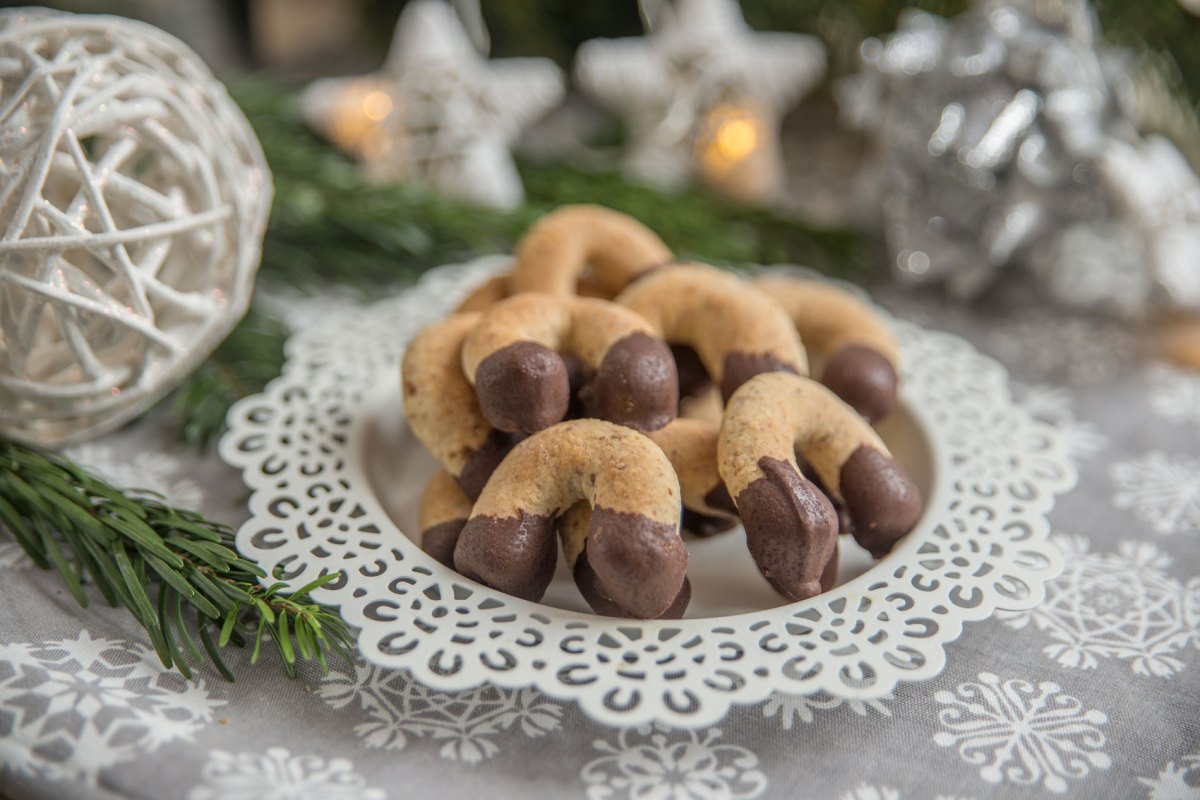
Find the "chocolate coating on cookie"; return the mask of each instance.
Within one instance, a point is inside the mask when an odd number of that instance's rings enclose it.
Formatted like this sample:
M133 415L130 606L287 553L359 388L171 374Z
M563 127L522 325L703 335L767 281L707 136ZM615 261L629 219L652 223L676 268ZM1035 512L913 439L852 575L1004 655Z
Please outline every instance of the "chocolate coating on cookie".
M662 581L660 576L678 571L681 564L686 566L687 552L679 536L677 525L657 522L643 515L596 506L593 510L586 548L589 562L597 577L597 584L608 598L621 598L620 605L630 616L647 619L658 617L675 602L684 575L680 572L679 581Z
M752 282L760 288L786 311L817 365L824 364L818 376L821 381L872 423L881 419L891 411L897 400L897 368L899 348L883 320L869 304L845 290L827 282L764 273Z
M808 368L807 356L791 319L769 296L730 274L703 264L676 264L663 267L631 284L614 300L644 317L660 337L676 345L686 345L695 351L705 371L721 388L726 398L749 377L764 371L784 370L806 375Z
M836 543L837 519L831 503L813 484L802 477L793 464L764 456L758 464L763 476L750 483L736 498L746 531L748 547L761 572L786 596L796 601L820 595L822 573Z
M452 475L443 470L434 475L422 493L419 523L422 533L420 543L422 549L444 565L453 568L453 552L462 529L470 515L473 503Z
M733 515L737 514L737 508L724 482L717 483L705 496L705 502L708 507Z
M779 582L784 593L796 598L817 588L830 549L826 537L838 535L838 517L829 497L845 502L857 540L878 557L915 525L921 509L919 494L866 421L826 387L808 378L778 372L756 375L735 392L726 409L718 446L718 462L723 480L736 501L751 544L751 551L761 570ZM796 453L812 467L826 491L802 477ZM817 506L829 517L818 519Z
M835 542L832 553L821 575L820 582L821 593L825 593L838 586L839 549L839 545ZM772 579L768 578L768 582L777 592L786 597L789 597L780 584Z
M820 581L822 592L827 592L836 587L838 583L838 573L840 558L840 547L836 540L832 552L822 573Z
M593 416L640 430L652 431L663 427L674 419L678 408L678 381L674 360L666 343L638 331L610 346L594 378L583 390L584 404Z
M585 550L576 560L572 573L577 587L587 603L597 614L617 618L634 619L630 614L607 595L589 562ZM653 619L682 619L690 600L691 594L690 581L686 577L672 604Z
M681 399L698 395L712 383L712 379L695 349L685 344L677 343L670 343L670 350L675 361L679 380L679 395Z
M591 372L594 376L581 392L585 407L595 416L640 430L653 430L673 420L678 406L678 377L668 347L654 336L647 322L623 307L591 298L525 293L507 299L486 312L465 340L462 353L463 373L474 383L483 413L497 429L533 433L562 420L569 410L571 372L562 360L567 353L578 358L585 371L575 370L577 376Z
M833 505L838 519L839 535L847 535L852 533L853 527L848 510L840 497L834 497L825 486L820 477L803 456L803 454L797 453L797 461L801 469L801 474L816 485L818 489L828 497Z
M914 484L894 460L872 447L863 444L854 451L841 468L841 492L852 520L855 539L877 559L891 551L895 543L915 526L921 515L921 498Z
M892 363L881 354L861 346L851 345L838 351L826 365L822 373L821 381L868 420L872 422L882 419L890 412L896 401L898 378Z
M554 574L557 557L557 538L553 518L544 515L520 513L515 516L497 517L473 514L463 528L454 551L454 566L461 574L511 595L535 602L541 599Z
M566 365L556 351L535 342L520 341L498 350L481 361L475 374L475 389L482 412L497 429L510 432L536 432L559 422L566 415L570 401L570 383Z
M733 351L726 356L721 384L722 397L726 402L740 386L756 375L764 373L781 371L797 374L797 369L770 354L756 354Z
M538 600L552 576L560 515L569 562L588 546L592 567L605 587L606 595L632 616L653 619L665 611L676 598L686 573L687 553L679 536L680 486L670 462L661 449L648 438L628 428L596 419L566 421L533 435L518 444L496 470L473 507L453 554L455 566L461 573L491 587L529 599Z
M515 435L494 429L482 445L468 453L457 481L471 501L477 498L494 470L509 452L518 440Z
M442 564L452 569L454 568L453 554L459 537L467 520L463 518L438 524L424 531L421 540L421 549Z

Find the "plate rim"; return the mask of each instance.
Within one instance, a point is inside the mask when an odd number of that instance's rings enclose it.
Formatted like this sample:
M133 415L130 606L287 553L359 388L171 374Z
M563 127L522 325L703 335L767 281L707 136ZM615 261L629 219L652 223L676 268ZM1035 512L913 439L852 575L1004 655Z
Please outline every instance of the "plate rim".
M384 522L384 535L397 535L408 545L400 572L420 584L469 584L471 591L486 599L497 599L511 611L538 618L546 628L584 626L601 634L636 628L650 637L673 630L698 637L718 627L754 629L841 600L871 597L869 589L890 568L909 564L926 543L940 506L951 496L952 468L949 451L927 409L910 395L908 381L902 383L901 401L916 423L931 455L932 487L917 529L888 556L858 576L817 598L758 611L682 620L615 620L512 598L466 579L427 556L391 519L369 481L363 459L346 458L345 476L367 485L353 496L371 518ZM516 669L488 672L465 670L446 675L404 658L383 658L362 598L331 590L318 590L314 596L321 602L339 607L347 621L359 627L358 648L366 659L380 666L406 668L414 678L432 688L458 692L487 682L511 688L535 687L555 698L579 701L586 713L601 722L624 725L656 721L687 727L710 724L724 716L731 706L760 701L774 692L807 696L829 688L826 684L810 689L776 685L769 680L751 680L721 701L712 699L683 715L662 702L639 705L633 713L599 704L570 685L533 671ZM221 458L239 470L250 493L251 517L238 529L238 546L251 560L265 560L268 573L275 566L252 541L265 517L271 478L264 479L259 458L248 456L243 446L263 405L296 383L306 351L323 335L348 335L334 325L294 333L287 342L285 370L263 392L240 400L228 413L229 428L218 445ZM1045 586L1063 567L1047 521L1042 530L1031 532L1029 542L1044 560L1040 570L1027 574L1028 594L1007 602L981 603L978 608L961 608L939 620L934 647L919 651L925 663L863 686L840 686L833 694L849 699L871 699L886 695L901 681L926 680L943 671L947 645L961 636L964 623L989 617L1001 610L1032 608L1044 596ZM477 273L481 281L510 263L512 256L489 256L433 269L402 293L359 309L359 313L401 303L448 284L465 293ZM1016 405L1007 391L1006 409L1025 415L1024 425L1041 430L1059 472L1057 483L1047 487L1049 501L1039 513L1043 522L1056 497L1075 484L1077 473L1060 435L1049 425L1036 421ZM899 322L882 312L890 323L923 335L952 340L997 373L1005 388L1010 387L1007 370L957 336ZM343 453L351 453L365 423L361 413L351 420ZM378 375L359 390L358 408L388 380ZM812 275L811 271L784 265L786 271ZM743 664L757 672L758 656ZM397 345L396 362L403 348Z

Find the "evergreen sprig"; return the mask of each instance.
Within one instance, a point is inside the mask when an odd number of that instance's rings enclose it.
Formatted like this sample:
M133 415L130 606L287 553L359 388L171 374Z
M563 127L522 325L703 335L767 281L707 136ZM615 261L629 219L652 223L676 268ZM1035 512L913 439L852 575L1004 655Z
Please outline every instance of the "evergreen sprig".
M220 656L220 649L231 643L240 646L253 641L251 664L258 661L264 637L273 643L289 676L294 676L299 661L314 661L327 670L327 653L336 653L350 661L354 638L336 613L314 602L309 593L338 577L327 574L291 592L281 581L263 587L264 571L235 552L231 528L193 511L175 508L150 491L122 491L66 460L0 438L0 522L39 567L56 569L81 607L90 605L84 582L90 581L111 606L127 608L147 633L162 663L191 678L191 664L209 659L222 676L233 681L233 675Z
M260 391L281 371L284 359L284 347L289 331L283 321L253 304L246 316L213 354L195 370L173 394L171 407L179 419L179 434L184 442L204 448L224 430L226 415L232 404L241 398Z

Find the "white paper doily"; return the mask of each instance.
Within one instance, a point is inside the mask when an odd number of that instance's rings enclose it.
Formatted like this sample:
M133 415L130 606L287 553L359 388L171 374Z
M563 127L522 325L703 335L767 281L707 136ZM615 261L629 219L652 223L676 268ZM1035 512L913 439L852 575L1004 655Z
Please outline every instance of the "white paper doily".
M330 317L291 338L284 373L263 393L240 401L231 412L220 454L242 471L251 494L251 517L237 534L241 552L296 584L339 569L345 577L316 593L320 601L339 606L347 622L361 628L358 644L365 659L407 671L430 687L454 692L487 682L511 688L534 686L551 695L575 701L598 722L624 726L656 721L690 727L714 724L735 704L761 701L774 691L868 700L891 692L899 681L930 679L945 666L945 645L959 636L964 622L986 618L998 609L1027 609L1042 600L1045 583L1061 570L1060 556L1048 540L1047 511L1077 478L1063 441L1051 426L1033 420L1012 402L1005 369L957 337L895 322L902 353L902 417L910 441L893 450L916 450L927 506L919 526L887 558L841 586L810 601L730 615L671 621L619 621L520 600L465 580L423 554L384 510L394 485L398 497L415 497L426 475L417 466L379 467L380 445L402 427L397 368L404 344L418 329L446 314L473 285L509 265L509 257L496 257L430 271L415 288L350 315ZM689 574L702 593L694 565L707 541L695 543ZM740 532L717 537L744 551ZM762 591L759 577L745 591Z

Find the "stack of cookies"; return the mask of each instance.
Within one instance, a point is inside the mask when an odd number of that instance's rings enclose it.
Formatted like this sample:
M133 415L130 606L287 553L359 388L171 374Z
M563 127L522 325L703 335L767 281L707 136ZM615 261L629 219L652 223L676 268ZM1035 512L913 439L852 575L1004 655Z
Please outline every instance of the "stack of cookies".
M405 352L401 369L405 409L412 431L443 467L424 492L421 512L422 548L442 563L490 587L532 601L540 600L555 572L560 542L581 593L596 613L629 618L678 618L688 603L687 550L682 532L709 537L743 524L749 550L764 577L788 599L807 599L831 587L836 575L838 534L846 533L879 558L914 526L922 510L919 493L872 428L897 402L897 346L880 320L857 298L822 282L767 276L749 282L702 263L678 263L658 236L631 217L597 206L565 206L539 220L519 242L513 271L479 286L452 315L418 333Z

